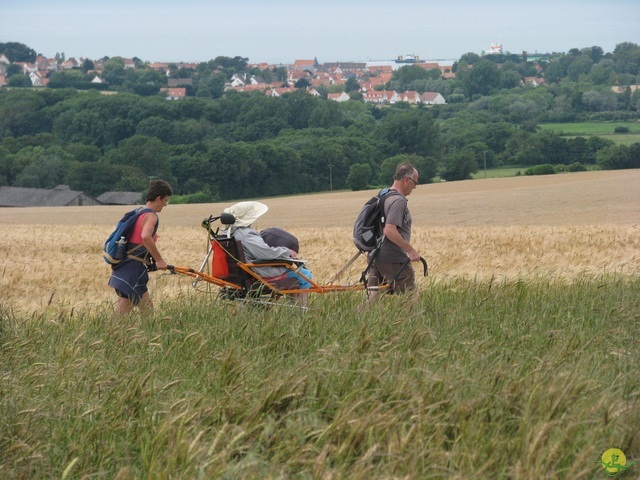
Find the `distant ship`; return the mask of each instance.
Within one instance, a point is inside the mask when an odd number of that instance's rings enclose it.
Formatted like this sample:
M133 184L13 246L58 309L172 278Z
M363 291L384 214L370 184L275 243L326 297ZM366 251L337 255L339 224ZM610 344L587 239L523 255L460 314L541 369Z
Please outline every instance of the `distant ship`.
M489 49L484 53L486 54L502 54L503 52L503 47L502 45L498 43L493 43L495 44L490 45Z
M419 63L419 56L413 54L409 54L405 56L398 56L398 58L394 61L397 63L410 63L408 64L415 63Z

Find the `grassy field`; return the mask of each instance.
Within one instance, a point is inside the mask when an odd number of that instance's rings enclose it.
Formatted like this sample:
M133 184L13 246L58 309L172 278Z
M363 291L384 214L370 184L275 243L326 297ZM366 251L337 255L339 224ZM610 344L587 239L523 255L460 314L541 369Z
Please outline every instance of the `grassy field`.
M543 129L551 130L566 136L588 136L593 135L602 136L619 144L623 144L628 145L632 143L640 142L640 122L621 121L619 122L585 122L563 123L551 123L538 125ZM623 134L619 134L614 131L617 126L628 127L630 133Z
M410 198L416 247L430 263L430 277L419 279L420 299L412 312L407 312L402 298L386 298L363 315L357 313L363 294L315 295L306 313L287 308L266 310L240 307L194 291L186 278L153 273L150 288L157 304L153 317L116 320L110 315L114 296L107 287L108 268L100 258L101 243L126 207L0 209L0 455L0 478L118 478L318 478L447 478L580 479L607 478L597 461L607 448L622 448L630 462L640 460L640 384L638 380L640 313L640 169L621 172L585 172L543 177L512 177L418 186ZM344 192L264 200L271 208L258 226L280 225L296 233L316 279L327 279L351 257L350 227L361 206L372 192ZM159 246L170 263L198 266L207 244L199 222L227 205L170 205L161 215ZM620 478L638 478L640 466L634 465ZM350 273L357 278L361 264Z
M364 317L355 314L357 299L348 295L321 298L310 312L236 310L225 305L188 296L161 306L161 315L151 319L129 318L116 323L105 315L21 319L3 311L0 423L0 475L4 478L475 478L606 478L595 462L611 445L623 449L631 460L640 453L640 385L637 380L640 282L611 277L565 283L552 280L510 283L459 281L429 285L412 316L404 314L397 302L383 302ZM627 478L638 478L632 469Z
M529 167L511 167L491 168L486 170L486 173L482 167L481 167L479 171L471 175L473 179L496 178L500 178L516 176L520 171L520 174L524 174L524 171Z

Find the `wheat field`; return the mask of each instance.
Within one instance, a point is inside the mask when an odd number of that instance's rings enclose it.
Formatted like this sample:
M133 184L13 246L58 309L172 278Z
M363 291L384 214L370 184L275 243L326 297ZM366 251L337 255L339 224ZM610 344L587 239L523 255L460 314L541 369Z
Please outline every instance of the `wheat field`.
M640 271L640 170L585 172L547 176L486 179L419 186L409 197L414 226L412 243L430 265L430 282L456 278L513 281L530 278L573 279L580 276L594 277L611 274L638 276ZM0 304L22 314L92 311L110 308L116 297L107 284L110 270L101 257L102 244L128 206L94 206L86 207L0 208ZM314 273L314 278L322 282L339 270L356 253L351 241L352 224L362 205L376 191L328 193L281 198L258 199L271 208L254 227L280 226L294 233L301 242L301 253ZM161 213L158 246L168 264L199 267L207 248L206 232L200 227L201 221L211 215L216 215L233 202L193 205L170 205ZM149 286L154 299L170 299L181 293L192 291L189 278L159 273L152 274ZM356 263L344 281L355 281L364 263ZM421 289L427 289L427 280L421 279Z

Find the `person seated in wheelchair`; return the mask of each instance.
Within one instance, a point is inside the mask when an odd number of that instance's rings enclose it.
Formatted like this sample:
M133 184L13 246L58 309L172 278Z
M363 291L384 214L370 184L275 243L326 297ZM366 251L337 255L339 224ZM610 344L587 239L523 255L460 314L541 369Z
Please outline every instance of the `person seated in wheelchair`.
M221 234L229 234L241 242L244 255L248 263L254 263L262 261L298 260L298 251L293 249L297 247L297 242L289 244L289 246L277 246L268 244L258 231L253 228L252 224L268 210L267 206L259 202L249 201L238 203L225 209L223 213L232 214L236 221ZM305 290L312 286L307 280L296 272L300 272L311 280L312 272L304 266L300 266L295 272L285 267L279 267L268 266L251 268L255 273L266 279L272 278L285 274L287 278L296 280L300 289ZM307 292L295 295L302 306L306 306L307 300Z

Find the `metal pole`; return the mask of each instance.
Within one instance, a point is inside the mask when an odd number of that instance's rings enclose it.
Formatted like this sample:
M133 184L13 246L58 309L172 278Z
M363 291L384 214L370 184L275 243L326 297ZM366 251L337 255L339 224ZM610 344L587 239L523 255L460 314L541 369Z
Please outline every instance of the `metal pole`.
M484 174L485 179L487 178L486 163L486 153L488 152L484 151L483 153L484 155L484 172L485 176Z
M333 166L330 162L329 164L330 174L330 191L332 191L332 170Z

